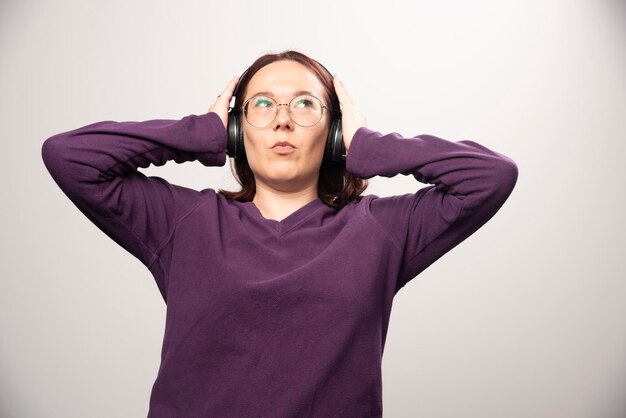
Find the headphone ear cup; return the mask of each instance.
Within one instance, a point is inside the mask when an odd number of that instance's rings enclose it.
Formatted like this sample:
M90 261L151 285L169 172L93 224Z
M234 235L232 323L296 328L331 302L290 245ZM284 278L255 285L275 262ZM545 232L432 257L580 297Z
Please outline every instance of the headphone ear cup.
M340 162L345 160L346 153L341 126L341 117L336 117L331 120L326 146L324 158L327 161Z
M239 116L236 112L230 112L228 116L228 127L227 131L228 135L227 146L227 152L228 156L232 158L236 158L245 155L245 150L243 147L243 134Z

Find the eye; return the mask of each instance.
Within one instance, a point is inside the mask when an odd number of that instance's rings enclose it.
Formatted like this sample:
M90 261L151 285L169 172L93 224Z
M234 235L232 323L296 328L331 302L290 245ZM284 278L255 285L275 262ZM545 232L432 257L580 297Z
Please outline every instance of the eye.
M313 102L311 99L304 97L296 99L294 107L297 107L301 105L304 105L305 107L309 107L313 106Z
M265 97L254 97L253 102L255 107L266 108L272 107L273 104L271 100Z

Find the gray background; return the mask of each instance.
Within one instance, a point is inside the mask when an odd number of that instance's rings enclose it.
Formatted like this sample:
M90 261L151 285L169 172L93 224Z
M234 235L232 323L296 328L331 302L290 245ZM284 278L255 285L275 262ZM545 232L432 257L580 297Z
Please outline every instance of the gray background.
M305 52L341 76L366 115L369 128L411 136L426 133L456 141L468 138L513 158L521 171L513 194L489 223L410 282L396 297L383 362L385 417L523 417L616 418L626 416L626 315L624 189L626 110L626 9L623 0L584 1L366 2L317 1L313 2L103 1L5 1L0 2L0 104L2 203L2 269L0 285L0 415L7 417L145 417L151 387L158 370L166 307L148 270L87 220L60 191L44 167L40 154L42 142L51 135L103 120L144 120L204 113L232 76L241 74L260 54L292 48ZM237 188L229 167L203 167L199 162L169 163L163 166L141 170L193 188ZM391 179L375 177L365 193L382 196L412 192L425 185L401 174Z

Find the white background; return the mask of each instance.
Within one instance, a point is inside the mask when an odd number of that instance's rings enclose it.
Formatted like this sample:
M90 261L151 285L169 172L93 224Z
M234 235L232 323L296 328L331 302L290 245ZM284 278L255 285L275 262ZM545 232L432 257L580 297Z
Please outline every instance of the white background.
M409 283L395 299L383 361L384 417L475 418L620 418L626 416L625 190L626 120L626 3L618 0L583 0L352 2L237 1L1 1L0 6L0 177L2 181L0 308L0 416L9 417L145 417L150 391L158 369L166 308L148 269L89 222L54 183L41 160L41 145L49 136L102 120L148 120L204 113L233 76L240 74L260 55L292 48L312 56L343 79L367 117L368 127L384 133L395 131L407 136L430 134L455 141L470 139L511 157L520 168L516 189L492 220ZM198 161L179 165L172 161L162 167L150 167L143 171L192 188L238 188L228 167L203 167ZM390 195L413 191L425 186L411 177L373 178L365 194Z

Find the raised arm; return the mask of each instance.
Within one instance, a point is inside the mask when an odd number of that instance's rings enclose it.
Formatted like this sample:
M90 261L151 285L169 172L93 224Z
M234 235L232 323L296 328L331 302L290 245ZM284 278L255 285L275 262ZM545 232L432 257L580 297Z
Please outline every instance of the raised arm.
M227 132L222 120L215 112L199 115L190 115L178 120L157 119L140 122L125 122L105 121L95 123L50 137L42 145L41 154L46 167L57 184L78 209L99 228L148 267L157 260L161 247L167 240L177 222L199 202L202 193L192 189L172 184L159 177L148 177L138 171L139 167L145 168L152 164L159 167L171 160L179 163L196 160L207 166L224 166L226 159Z
M370 200L369 213L388 233L391 240L402 254L402 263L395 292L443 255L475 232L495 214L508 198L517 182L518 168L513 160L478 143L468 140L454 142L431 135L421 135L411 138L404 138L398 133L383 134L362 126L355 132L346 159L346 169L360 178L370 178L376 175L392 177L398 174L411 175L420 182L433 184L411 193L381 198L376 196Z

